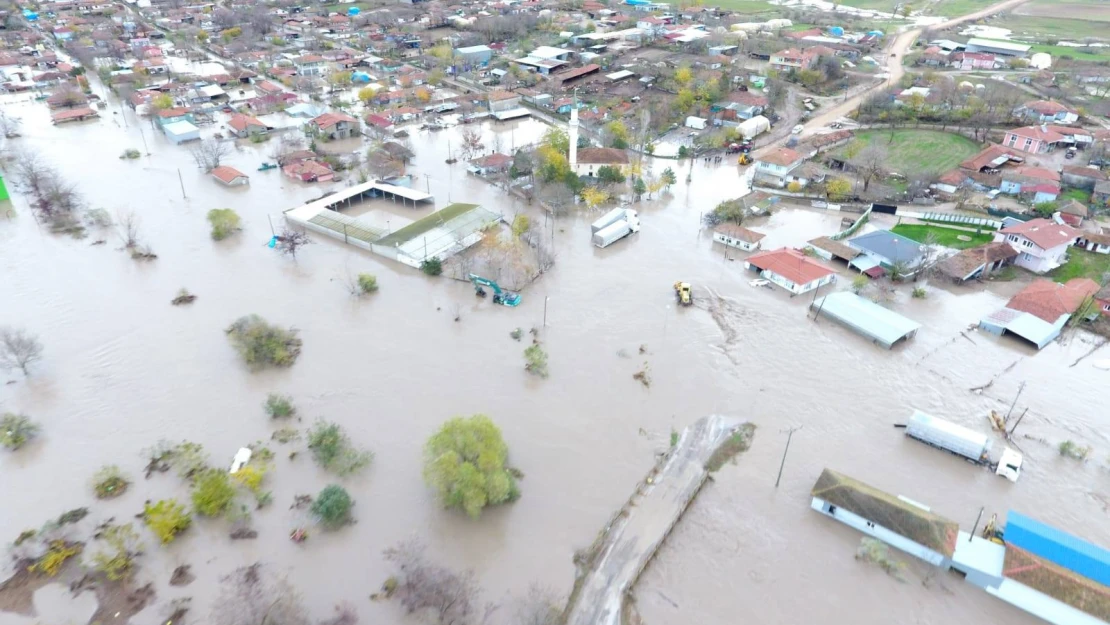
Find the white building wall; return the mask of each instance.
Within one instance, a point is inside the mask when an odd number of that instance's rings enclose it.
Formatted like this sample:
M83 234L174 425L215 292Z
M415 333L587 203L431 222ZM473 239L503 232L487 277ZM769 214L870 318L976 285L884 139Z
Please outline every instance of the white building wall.
M912 556L916 557L936 566L941 566L948 560L945 556L888 529L877 525L845 509L834 506L815 496L810 504L813 509L894 547Z
M753 251L759 249L760 245L760 242L750 243L736 239L734 239L724 234L715 231L713 235L713 240L727 246L747 251Z

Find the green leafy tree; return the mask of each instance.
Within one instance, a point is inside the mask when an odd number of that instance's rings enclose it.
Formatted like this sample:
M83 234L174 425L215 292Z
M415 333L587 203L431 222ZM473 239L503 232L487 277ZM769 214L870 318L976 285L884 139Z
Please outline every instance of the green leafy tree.
M687 87L692 83L694 77L691 68L687 66L682 66L675 71L674 80L680 87Z
M528 231L531 225L529 217L523 214L519 214L514 217L512 223L512 233L515 238L518 238Z
M36 437L40 431L40 427L25 415L10 413L5 413L0 420L0 445L12 451L17 450Z
M637 198L638 199L648 192L648 187L644 181L642 177L637 177L633 185L633 191Z
M158 537L163 544L170 543L182 532L189 528L192 520L190 515L183 505L172 499L161 500L156 503L147 503L144 507L143 518L145 523Z
M317 422L308 434L308 445L317 463L327 470L342 476L354 473L369 465L373 458L372 452L357 449L339 425L321 420Z
M311 507L311 511L325 527L333 529L351 523L351 512L354 502L347 491L339 485L329 485L323 489L313 502Z
M292 417L297 413L291 397L274 393L269 393L267 397L264 407L266 414L275 419Z
M470 417L457 417L448 421L427 442L425 449L424 477L427 483L437 490L441 502L448 508L460 508L473 518L478 517L486 506L514 500L520 495L512 473L506 466L508 449L497 426L486 415L475 415Z
M240 230L240 217L233 209L227 208L225 209L212 209L207 214L207 218L211 226L211 237L217 241L225 239Z
M130 484L128 479L118 466L113 465L109 465L100 469L93 477L93 489L98 499L111 499L120 496L126 491Z
M437 257L426 258L421 264L420 268L422 272L429 276L438 276L442 274L443 269L441 260Z
M157 110L163 110L173 108L174 104L173 98L167 94L160 94L160 95L153 97L150 103L153 108Z
M677 177L675 172L671 167L667 167L661 174L661 180L664 184L665 188L669 190L671 186L677 183Z
M627 148L630 137L630 132L622 120L613 120L607 124L605 128L610 137L612 147L623 148Z
M100 532L99 538L104 542L107 548L94 554L93 559L95 568L104 574L110 581L118 581L129 577L134 567L134 559L141 554L142 543L132 524L128 523L123 525L110 525Z
M569 153L569 136L566 131L555 127L551 127L545 133L541 141L542 145L551 148L557 152L564 155Z
M598 168L597 173L597 177L600 182L605 185L622 183L626 181L626 177L619 167L616 167L607 165Z
M375 292L378 290L377 277L369 273L360 273L357 277L357 290L359 294L367 294Z
M196 476L191 496L192 502L196 512L204 516L215 517L225 514L230 508L236 493L235 489L227 472L220 469L209 469Z
M252 370L256 370L268 367L289 367L295 362L301 350L302 342L295 329L286 329L268 323L258 315L247 315L236 320L226 331L233 346Z
M826 183L826 194L829 200L834 201L841 201L847 198L851 191L851 185L849 181L841 178L835 178Z
M1051 201L1038 203L1034 207L1034 211L1039 215L1047 218L1052 216L1057 211L1057 204Z

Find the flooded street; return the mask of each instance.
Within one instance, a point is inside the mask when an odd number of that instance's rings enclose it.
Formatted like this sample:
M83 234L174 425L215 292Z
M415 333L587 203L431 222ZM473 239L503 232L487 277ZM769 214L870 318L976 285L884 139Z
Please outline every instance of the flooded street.
M275 428L260 406L269 392L293 395L306 429L316 417L335 421L377 455L369 471L341 482L356 500L357 525L295 544L286 538L306 513L288 509L294 497L336 482L303 452L294 460L274 442L273 506L252 515L258 540L230 541L226 520L202 520L166 549L148 542L138 579L156 582L157 602L131 621L154 625L172 597L193 596L193 622L204 622L220 576L259 559L277 564L302 591L314 616L349 600L367 623L399 622L400 606L367 600L391 572L380 551L409 536L423 538L436 561L474 569L492 602L539 582L565 595L574 581L573 551L589 544L669 441L670 432L713 412L747 418L760 426L750 451L715 475L641 578L635 596L647 624L735 623L741 613L759 623L1034 623L1039 621L950 576L928 580L913 566L905 584L853 559L860 534L810 511L809 489L825 466L924 503L970 530L982 505L989 514L1013 508L1103 545L1110 545L1109 411L1103 406L1110 375L1076 359L1090 350L1092 338L1078 333L1041 351L965 329L1003 304L1018 284L993 284L990 291L933 285L924 301L900 287L890 307L924 325L914 340L888 353L831 321L806 319L810 296L749 287L740 252L714 246L698 217L743 188L736 167L659 160L653 171L673 166L680 182L660 199L639 204L643 231L602 251L590 245L590 214L555 220L556 267L525 290L520 308L494 307L465 283L433 278L319 235L291 261L265 246L283 211L347 184L301 185L275 171L257 172L272 146L243 143L226 162L251 176L250 187L227 189L196 169L186 147L172 145L129 111L126 128L115 102L94 122L52 127L45 105L24 99L2 104L24 123L16 146L37 151L75 183L91 207L140 216L140 238L160 256L147 264L131 260L114 233L93 231L79 241L38 228L24 196L12 193L17 217L0 223L0 321L39 334L46 352L30 378L0 387L0 409L26 413L43 426L43 436L17 454L0 453L0 532L5 542L70 508L90 506L93 520L131 518L146 500L188 495L171 474L142 480L143 450L162 440L200 442L220 467L244 444L268 439ZM487 510L478 521L441 508L421 478L423 443L446 418L476 413L488 414L503 430L512 465L524 472L519 502ZM1025 474L1016 485L905 437L890 424L903 422L914 408L987 432L989 409L1006 410L1024 380L1016 411L1029 409L1019 433L1044 441L1017 439L1026 455ZM415 187L435 194L437 206L470 201L510 216L523 211L544 223L541 212L445 161L461 130L413 134ZM299 329L305 348L293 368L249 373L222 332L235 318L252 313ZM840 214L788 208L750 227L768 234L764 248L793 245L839 229ZM543 381L524 372L523 344L508 337L513 328L541 327L551 376ZM118 464L137 480L117 501L95 502L88 479L104 464ZM504 149L538 140L547 126L530 120L483 127L490 147L496 131ZM210 239L206 211L227 206L243 216L243 233L219 244ZM343 280L359 271L377 274L380 292L363 300L350 297ZM1096 449L1086 464L1060 458L1054 445L1068 438ZM694 284L695 307L676 309L671 284L680 279ZM187 562L199 579L187 588L168 587L170 571ZM773 485L789 427L797 426L779 489ZM116 158L125 148L142 149L141 126L151 155L132 162ZM191 307L173 307L168 302L183 286L199 297ZM0 612L0 625L30 625L41 620ZM425 213L398 208L394 228ZM91 611L85 596L72 607L73 622ZM631 377L647 363L650 389ZM852 276L845 270L834 288L847 288ZM981 395L968 391L999 377Z

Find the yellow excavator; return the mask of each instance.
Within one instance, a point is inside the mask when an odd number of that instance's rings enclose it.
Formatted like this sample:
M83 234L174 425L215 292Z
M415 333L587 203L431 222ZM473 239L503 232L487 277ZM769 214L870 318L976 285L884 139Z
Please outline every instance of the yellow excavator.
M674 288L677 302L683 306L688 306L692 304L692 288L690 283L679 281L674 282Z
M751 156L746 153L742 153L738 158L738 164L742 166L751 164L753 162Z
M982 538L1001 545L1005 545L1003 530L998 527L997 522L997 514L993 514L989 521L985 526L982 533Z

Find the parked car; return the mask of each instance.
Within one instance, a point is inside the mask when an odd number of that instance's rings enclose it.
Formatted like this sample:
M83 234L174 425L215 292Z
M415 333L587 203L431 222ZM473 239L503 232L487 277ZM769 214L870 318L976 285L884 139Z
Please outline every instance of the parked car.
M799 134L804 130L804 126L800 124L798 124L792 129L791 134Z
M1075 157L1077 153L1077 151L1074 147L1072 148L1068 148L1065 154L1065 158L1067 159L1071 159Z

